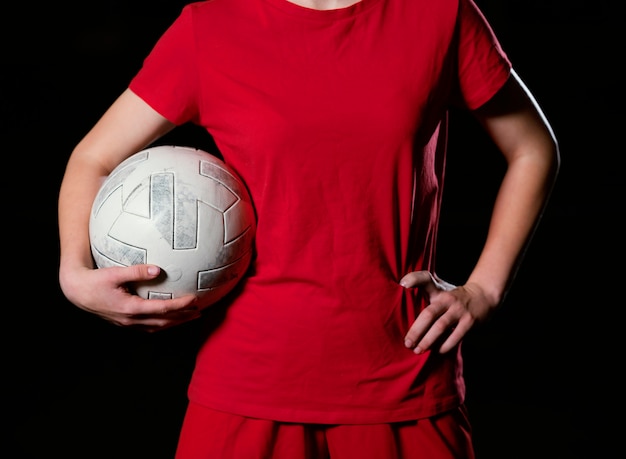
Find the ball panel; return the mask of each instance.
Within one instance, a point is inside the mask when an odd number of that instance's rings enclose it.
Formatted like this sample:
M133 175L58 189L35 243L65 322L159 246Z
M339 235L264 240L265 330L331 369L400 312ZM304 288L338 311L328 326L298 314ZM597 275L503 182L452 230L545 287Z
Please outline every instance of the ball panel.
M255 218L251 207L242 203L238 203L238 205L230 208L225 211L223 215L224 237L224 245L229 244L244 236L244 240L239 242L247 245L253 243L248 237L253 236L254 230L249 222Z
M170 293L166 293L156 292L149 291L147 294L147 298L150 299L156 299L163 300L172 299L173 297L174 296Z
M144 161L148 158L148 151L142 151L128 158L118 165L115 169L105 180L102 184L99 192L96 197L92 206L93 212L97 212L104 201L108 199L111 193L118 187L127 180L129 176L133 173L138 166L138 164Z
M97 266L102 267L125 266L146 263L146 250L138 246L130 244L124 233L116 237L115 230L119 220L128 218L129 214L121 213L122 203L122 186L111 189L102 188L108 193L108 199L99 201L99 207L92 214L90 225L90 233L92 252Z
M231 285L238 282L239 278L237 274L239 271L239 266L236 265L246 266L249 264L251 256L251 252L248 252L241 258L233 263L232 264L209 270L200 272L198 278L198 290L213 290L225 287L229 290Z
M99 268L108 267L121 267L147 263L147 254L146 250L128 245L120 241L116 241L113 237L101 242L98 246L93 248L92 251L96 264Z
M150 175L150 217L153 222L154 228L163 240L170 247L179 248L174 239L174 175L170 173L156 173ZM181 221L177 217L176 221Z

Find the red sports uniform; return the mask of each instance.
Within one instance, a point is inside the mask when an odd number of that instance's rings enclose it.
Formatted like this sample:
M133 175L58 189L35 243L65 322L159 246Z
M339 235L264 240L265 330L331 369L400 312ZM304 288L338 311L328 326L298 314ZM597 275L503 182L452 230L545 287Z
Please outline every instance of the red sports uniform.
M404 347L403 337L425 303L418 290L401 288L397 281L411 270L434 270L437 224L442 193L447 109L454 104L476 109L494 95L509 77L510 64L487 22L471 0L364 0L346 8L322 11L304 8L284 0L216 0L189 4L158 42L129 87L166 118L179 125L190 121L207 128L227 163L239 173L249 188L257 213L256 256L238 294L229 299L224 318L202 345L188 392L191 402L211 409L248 417L298 423L347 424L389 423L431 417L461 406L465 391L460 350L443 355L431 351L418 356Z

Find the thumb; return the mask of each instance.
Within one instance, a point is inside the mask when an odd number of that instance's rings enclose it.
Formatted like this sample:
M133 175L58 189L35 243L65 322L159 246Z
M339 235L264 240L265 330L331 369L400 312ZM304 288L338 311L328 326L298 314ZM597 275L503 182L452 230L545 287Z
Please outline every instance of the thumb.
M119 268L118 274L120 279L123 283L130 282L149 280L156 278L161 274L161 270L159 266L147 264L140 264L136 265L132 265L127 267Z
M425 270L417 271L411 272L405 275L400 281L400 285L406 288L417 287L426 285L430 283L434 285L434 280L430 272Z

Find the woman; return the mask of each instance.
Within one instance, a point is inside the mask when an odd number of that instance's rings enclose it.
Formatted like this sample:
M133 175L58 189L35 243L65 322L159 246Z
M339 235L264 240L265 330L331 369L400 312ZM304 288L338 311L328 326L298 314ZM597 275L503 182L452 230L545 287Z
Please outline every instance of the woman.
M557 173L559 158L557 143L544 114L515 71L485 19L472 0L216 0L189 4L156 44L129 85L72 152L58 197L61 252L60 283L67 298L79 307L119 325L157 331L195 319L218 306L223 312L201 347L188 392L190 397L176 458L336 458L473 458L474 454L466 413L460 348L463 337L501 305L545 205ZM88 235L89 210L102 179L121 161L187 121L206 127L227 163L237 171L249 188L257 215L255 254L251 269L236 293L203 313L191 297L148 301L128 293L127 283L157 277L160 267L145 265L94 270ZM444 172L447 110L454 106L471 110L508 162L482 252L465 284L453 287L435 274L436 238ZM476 155L476 168L481 167L480 153L468 146L467 154Z

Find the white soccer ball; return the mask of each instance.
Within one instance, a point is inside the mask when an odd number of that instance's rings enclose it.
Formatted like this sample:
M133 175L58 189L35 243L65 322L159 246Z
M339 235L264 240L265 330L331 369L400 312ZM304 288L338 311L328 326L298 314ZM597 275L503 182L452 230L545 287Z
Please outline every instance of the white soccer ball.
M198 295L201 307L211 305L229 293L244 275L251 262L256 225L255 216L250 196L243 182L232 169L217 157L199 149L179 146L158 146L140 151L119 164L104 181L93 203L89 225L89 233L93 258L99 268L140 264L155 264L162 268L162 274L154 281L138 283L130 287L141 297L151 299L168 299L190 294Z

